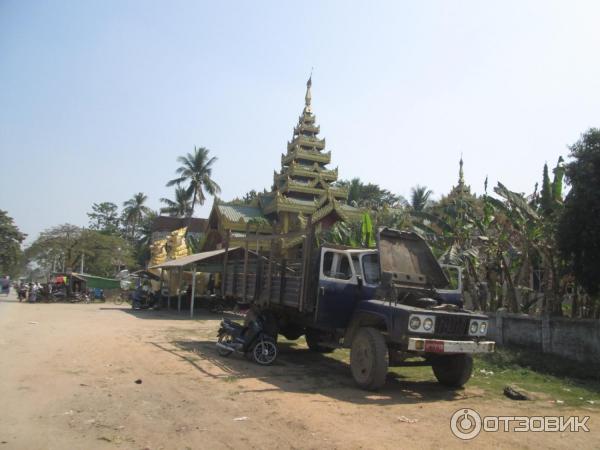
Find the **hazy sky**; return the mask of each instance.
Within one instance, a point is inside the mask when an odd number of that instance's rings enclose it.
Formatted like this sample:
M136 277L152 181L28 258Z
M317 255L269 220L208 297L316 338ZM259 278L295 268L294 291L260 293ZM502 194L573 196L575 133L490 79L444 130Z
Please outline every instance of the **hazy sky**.
M159 198L172 196L164 183L175 175L176 157L198 146L207 146L218 159L213 175L223 188L222 198L231 199L251 189L269 188L303 106L306 79L313 70L313 106L324 137L343 178L359 177L407 197L414 184L428 185L438 197L456 182L459 156L464 155L466 181L480 194L486 174L492 186L499 180L515 191L529 192L541 177L544 161L553 165L586 128L600 125L600 2L551 1L389 1L202 2L198 1L41 1L1 0L0 9L0 205L32 239L46 227L67 222L85 226L92 202L111 201L120 204L140 190L149 196L149 207L160 208ZM196 215L207 216L212 198Z

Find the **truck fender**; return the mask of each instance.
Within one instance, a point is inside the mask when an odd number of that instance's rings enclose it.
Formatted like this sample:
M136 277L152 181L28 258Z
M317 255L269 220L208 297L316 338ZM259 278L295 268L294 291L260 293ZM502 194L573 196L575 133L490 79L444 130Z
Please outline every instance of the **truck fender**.
M362 311L362 312L355 313L351 320L349 325L346 329L344 336L344 347L349 347L352 345L352 341L358 330L363 327L372 327L378 329L386 334L389 329L388 318L382 314L374 312L366 312Z

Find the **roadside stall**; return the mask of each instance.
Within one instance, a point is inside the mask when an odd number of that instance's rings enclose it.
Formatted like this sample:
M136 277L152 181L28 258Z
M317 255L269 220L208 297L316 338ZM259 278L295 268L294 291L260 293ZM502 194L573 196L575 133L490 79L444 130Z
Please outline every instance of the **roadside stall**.
M223 299L223 281L222 276L224 267L232 260L240 261L240 265L251 257L254 261L258 256L255 252L248 251L248 258L245 257L247 251L241 247L234 247L227 249L221 249L198 253L162 263L148 268L151 270L160 270L160 276L163 286L166 286L167 307L170 308L171 297L177 296L177 310L181 311L182 297L186 292L190 297L190 316L193 317L195 299L200 296L204 296L209 293Z
M89 291L90 295L92 299L104 299L110 291L115 291L119 289L119 280L115 279L102 277L86 274L74 273L73 275L86 281L86 287Z

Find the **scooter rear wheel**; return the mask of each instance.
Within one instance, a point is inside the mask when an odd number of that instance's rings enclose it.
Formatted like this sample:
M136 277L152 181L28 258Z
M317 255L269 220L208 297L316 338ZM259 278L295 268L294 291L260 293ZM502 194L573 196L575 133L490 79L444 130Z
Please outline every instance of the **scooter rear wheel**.
M252 350L252 359L257 363L261 365L271 365L276 359L278 355L278 351L276 342L271 338L265 336L255 344Z

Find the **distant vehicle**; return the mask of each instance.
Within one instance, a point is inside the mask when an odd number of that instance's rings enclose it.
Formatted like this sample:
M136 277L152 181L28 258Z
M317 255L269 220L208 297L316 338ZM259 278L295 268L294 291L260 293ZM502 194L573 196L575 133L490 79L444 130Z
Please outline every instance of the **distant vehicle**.
M229 262L224 275L226 294L251 303L251 314L266 316L265 331L275 339L278 333L293 340L305 335L310 350L327 353L338 347L351 348L350 365L354 380L362 388L373 390L383 387L389 366L432 366L434 374L441 384L452 387L464 386L472 374L472 353L494 352L495 343L485 339L488 326L487 316L463 310L460 294L461 285L452 286L424 240L415 233L383 228L377 233L377 249L357 249L325 244L315 250L312 230L304 234L302 250L294 249L282 251L280 255L245 263L246 271L239 273L239 262ZM279 235L271 239L280 242L287 237ZM288 239L299 239L296 233Z

